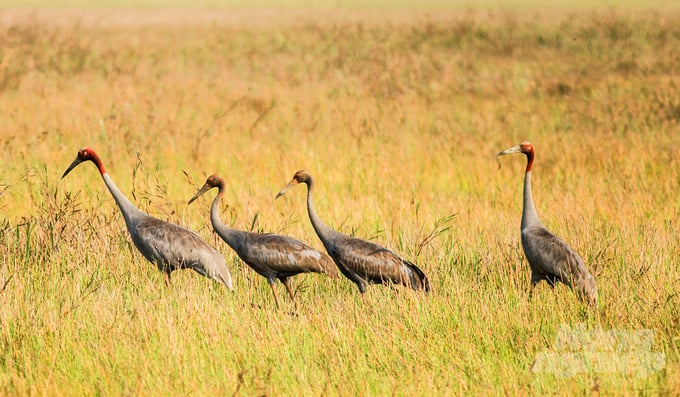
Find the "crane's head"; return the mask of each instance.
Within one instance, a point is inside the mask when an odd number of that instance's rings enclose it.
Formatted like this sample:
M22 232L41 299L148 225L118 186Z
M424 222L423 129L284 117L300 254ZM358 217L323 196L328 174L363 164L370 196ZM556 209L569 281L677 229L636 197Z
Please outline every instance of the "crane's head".
M312 177L307 172L303 170L298 170L294 175L290 182L277 194L276 198L277 198L283 195L292 187L301 183L305 183L309 186L311 185Z
M188 204L190 204L203 194L213 188L219 188L219 194L223 193L224 183L223 179L218 176L214 174L208 177L205 183L199 191L189 200Z
M532 145L529 141L525 141L513 147L512 147L498 153L497 153L496 157L498 157L510 154L518 153L522 153L526 155L528 160L526 171L529 172L532 166L534 157L534 150Z
M98 155L91 149L87 147L83 147L77 154L76 158L66 170L61 177L63 178L73 169L78 165L83 162L88 161L92 161L98 168L102 176L105 172L104 168Z

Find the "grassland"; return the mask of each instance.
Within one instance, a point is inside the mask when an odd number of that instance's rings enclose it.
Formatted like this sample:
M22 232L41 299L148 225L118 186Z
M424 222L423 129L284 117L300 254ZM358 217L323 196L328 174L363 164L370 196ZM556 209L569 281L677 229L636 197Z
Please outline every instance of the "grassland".
M241 10L192 11L192 23L151 13L96 11L7 12L0 31L0 394L287 395L575 394L676 394L680 392L680 89L680 14L666 10L635 13L612 10L555 13L538 10L520 13L476 11L420 13ZM322 248L306 217L303 187L274 202L274 194L302 167L317 178L316 203L321 216L338 230L380 242L418 263L430 277L434 291L427 296L398 288L371 287L363 300L350 282L306 275L295 278L300 311L286 298L278 311L265 281L248 268L210 231L208 198L185 206L207 175L217 173L228 179L223 218L235 228L283 232ZM85 144L98 151L110 176L136 205L155 216L193 228L226 256L235 279L235 294L190 271L176 272L172 289L165 288L162 275L133 249L117 208L92 165L81 166L62 181L58 178ZM586 310L567 288L541 286L528 301L529 270L518 241L524 159L519 156L495 160L494 153L530 139L537 151L533 177L534 195L542 221L581 253L600 285L599 310ZM580 324L591 330L653 331L652 350L665 354L665 368L649 374L587 371L568 378L531 370L537 353L554 350L558 330Z

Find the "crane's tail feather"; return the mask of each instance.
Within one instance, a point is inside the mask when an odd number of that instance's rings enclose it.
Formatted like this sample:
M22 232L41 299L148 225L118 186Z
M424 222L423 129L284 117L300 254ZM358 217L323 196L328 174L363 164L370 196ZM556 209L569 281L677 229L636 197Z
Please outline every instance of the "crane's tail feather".
M414 275L418 277L418 281L414 280L412 282L414 289L418 289L422 288L426 292L430 292L430 285L429 280L423 271L417 266L413 263L408 261L404 261L407 265L414 273Z
M234 289L230 272L226 269L215 269L214 271L210 271L206 272L205 270L200 271L196 269L194 269L203 275L214 280L215 281L221 283L226 286L228 290L233 292Z
M585 271L583 275L577 279L574 290L581 301L582 301L593 307L597 308L597 303L598 295L597 286L593 277L589 272Z
M330 260L326 261L320 261L321 271L322 269L321 273L325 274L329 277L334 279L338 279L339 278L337 266L333 260Z
M222 275L224 274L217 274L215 278L216 281L220 282L226 286L229 291L233 292L234 290L233 284L232 281L230 274Z

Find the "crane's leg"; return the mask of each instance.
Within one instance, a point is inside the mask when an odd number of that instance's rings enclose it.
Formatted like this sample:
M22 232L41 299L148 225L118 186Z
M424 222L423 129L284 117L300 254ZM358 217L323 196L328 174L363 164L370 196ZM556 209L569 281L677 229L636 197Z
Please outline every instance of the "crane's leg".
M530 288L529 293L528 300L531 301L536 284L542 280L541 276L537 274L532 272Z
M365 301L366 297L365 299L366 288L368 284L363 282L364 281L360 281L358 285L359 285L360 295L362 299L362 301Z
M297 302L296 302L294 293L293 292L290 286L289 279L287 278L280 278L281 282L283 283L287 290L294 304L296 311L298 310Z
M366 287L363 282L362 280L358 280L357 279L356 284L360 292L362 297L365 293L366 289Z
M274 296L277 309L279 309L280 308L278 299L275 288L276 280L275 278L271 278L273 279L268 279L268 282L271 288L272 292Z
M167 287L170 288L171 286L171 272L169 271L165 271L165 282Z

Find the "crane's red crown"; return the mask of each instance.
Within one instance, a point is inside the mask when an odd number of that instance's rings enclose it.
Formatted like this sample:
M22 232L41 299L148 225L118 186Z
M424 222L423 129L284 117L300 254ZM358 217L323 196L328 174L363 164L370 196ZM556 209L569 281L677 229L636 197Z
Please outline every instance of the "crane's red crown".
M79 150L76 158L67 169L62 176L63 179L68 173L78 165L86 161L91 161L95 164L102 175L104 175L105 171L101 161L97 154L91 149L87 147L85 147Z
M91 149L88 147L82 147L84 148L80 149L77 155L78 159L82 161L86 161L89 160L94 161L95 158L98 159L98 155Z
M99 157L95 151L88 147L83 147L78 153L77 157L81 162L86 161L92 161L98 168L101 174L104 174L105 172L103 165Z
M519 144L519 145L521 152L525 154L532 153L534 152L533 147L530 142L526 141L523 142Z
M521 153L526 155L527 159L527 163L526 172L532 171L531 170L534 158L534 152L533 147L530 142L524 141L517 145L500 152L496 155L497 157L517 153Z

